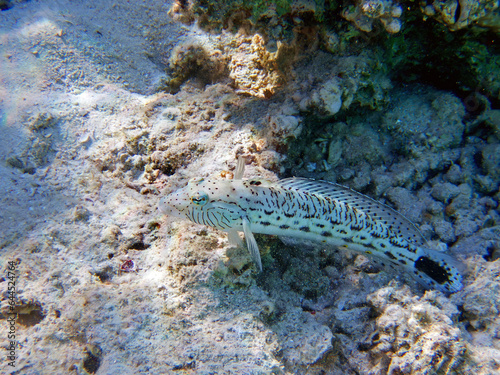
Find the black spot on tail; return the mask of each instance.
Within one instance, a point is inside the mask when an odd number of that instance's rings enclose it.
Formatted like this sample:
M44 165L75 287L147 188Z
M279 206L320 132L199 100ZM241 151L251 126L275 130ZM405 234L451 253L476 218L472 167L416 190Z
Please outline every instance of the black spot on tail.
M420 271L427 275L439 284L443 284L450 281L450 275L446 269L438 263L431 259L425 256L422 256L417 259L414 264L415 268Z

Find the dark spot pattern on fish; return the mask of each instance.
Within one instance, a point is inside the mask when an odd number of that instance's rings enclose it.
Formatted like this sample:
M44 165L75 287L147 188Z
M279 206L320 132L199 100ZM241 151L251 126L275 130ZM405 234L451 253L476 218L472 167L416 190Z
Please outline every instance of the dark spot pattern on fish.
M393 260L397 260L397 259L391 252L387 251L383 253L388 257Z

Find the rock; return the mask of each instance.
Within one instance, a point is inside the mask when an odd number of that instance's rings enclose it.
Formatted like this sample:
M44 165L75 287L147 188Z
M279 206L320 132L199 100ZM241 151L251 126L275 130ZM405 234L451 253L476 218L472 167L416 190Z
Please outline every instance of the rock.
M102 230L101 235L101 241L102 241L109 244L116 244L118 238L121 234L121 232L120 228L116 225L111 225Z
M393 188L389 188L386 192L387 198L396 205L396 209L408 219L414 223L418 223L422 221L422 216L426 206L425 200L419 198L414 196L409 190L401 187L395 187Z
M336 114L340 110L342 106L342 98L343 90L341 86L340 82L338 78L332 78L324 83L320 89L318 97L313 97L313 103L320 108L324 110L327 114L332 115Z
M482 256L480 257L488 256L488 249L494 250L495 249L500 248L500 226L495 226L490 228L486 228L479 230L468 237L464 236L458 239L456 243L451 246L450 251L463 259L477 255ZM460 227L455 230L460 233Z
M450 30L454 31L462 29L475 22L477 22L489 15L494 17L495 11L499 5L495 0L464 1L462 0L438 0L430 3L426 2L421 2L421 9L425 16L434 18L447 26Z
M394 135L394 148L417 155L427 149L444 150L458 146L462 140L465 127L463 120L466 110L458 97L448 93L424 89L420 91L416 87L414 95L403 95L392 109L384 115L383 126Z
M91 212L86 208L80 205L77 205L73 210L73 217L75 221L88 221L91 215Z
M453 198L459 195L460 191L459 187L450 183L438 183L433 186L431 191L431 195L436 199L446 204Z
M339 139L334 139L330 142L328 150L328 157L327 161L328 163L331 167L335 167L339 162L341 158L342 154L342 141Z
M23 170L25 166L24 162L18 157L16 156L8 156L10 157L6 158L6 163L11 167L18 169Z
M482 166L485 171L489 177L495 181L498 181L500 178L500 144L496 143L487 145L483 148L482 155Z
M269 120L269 126L274 136L280 139L285 140L292 138L297 138L300 134L302 130L302 126L300 118L296 116L279 114L280 115L271 116Z
M494 179L489 175L475 175L474 177L473 175L473 180L477 183L478 187L478 191L485 194L489 194L493 193L498 190L499 185L499 181Z
M292 312L281 322L272 327L278 334L282 343L283 356L288 363L293 366L307 366L315 363L332 350L332 342L333 334L329 328L319 324L309 314L297 309Z
M358 2L356 6L349 6L344 9L342 16L347 20L353 22L356 27L362 31L369 32L373 29L375 20L379 20L387 32L392 34L400 32L401 26L401 22L399 18L402 14L402 8L396 3L391 0L363 0Z
M368 300L380 314L376 320L379 334L377 340L373 342L374 348L370 350L375 359L387 355L389 360L386 373L401 373L424 374L438 372L443 369L460 369L465 359L466 346L459 328L454 326L453 321L458 315L458 309L440 293L433 291L428 292L422 297L413 297L407 288L400 289L390 286L378 291L368 296Z
M233 80L238 92L263 98L267 98L271 97L284 78L277 66L277 58L279 52L271 53L266 49L264 40L258 33L252 37L240 38L234 42L239 44L230 55L228 67L229 71L229 77Z
M437 219L433 221L433 226L436 233L442 241L446 242L447 243L453 243L456 239L456 237L453 226L451 223L441 219Z
M453 164L449 169L444 176L444 179L449 182L457 185L462 182L463 182L463 174L459 165L455 164Z

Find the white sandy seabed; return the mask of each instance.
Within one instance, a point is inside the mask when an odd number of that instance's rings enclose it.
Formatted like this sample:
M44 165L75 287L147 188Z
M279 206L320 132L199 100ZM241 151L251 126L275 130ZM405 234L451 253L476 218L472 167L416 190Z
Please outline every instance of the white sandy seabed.
M306 297L308 278L299 279L295 288L275 275L269 278L252 274L246 250L229 249L225 236L210 229L162 217L156 208L160 196L184 185L190 177L213 175L234 167L236 154L241 151L260 154L246 173L272 179L277 177L261 166L278 164L278 154L265 151L265 140L259 139L251 123L279 110L271 104L232 123L225 110L244 105L247 100L222 83L200 87L186 85L177 95L154 93L174 46L190 38L205 38L202 31L175 23L168 17L169 1L56 1L18 2L0 14L0 252L1 265L0 366L2 373L25 374L314 374L453 373L453 369L480 374L492 374L500 368L500 350L498 262L481 263L464 293L449 299L435 291L420 294L381 275L372 286L368 277L355 288L356 276L340 285L338 290L325 293L335 302ZM8 361L9 333L8 262L16 262L16 360ZM327 267L327 274L313 274L314 283L339 274L335 267ZM163 165L163 176L146 166Z

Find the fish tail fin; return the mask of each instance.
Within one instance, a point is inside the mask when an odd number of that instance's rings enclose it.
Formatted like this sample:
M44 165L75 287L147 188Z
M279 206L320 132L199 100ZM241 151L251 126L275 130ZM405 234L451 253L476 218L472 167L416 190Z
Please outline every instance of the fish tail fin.
M422 284L430 288L434 288L446 293L455 293L463 288L462 281L462 275L465 270L465 265L449 255L433 250L425 248L419 248L418 257L414 263L415 273L418 281Z

